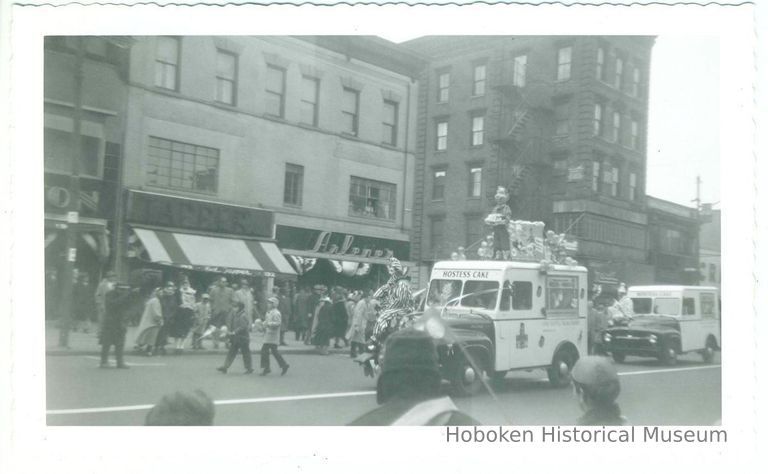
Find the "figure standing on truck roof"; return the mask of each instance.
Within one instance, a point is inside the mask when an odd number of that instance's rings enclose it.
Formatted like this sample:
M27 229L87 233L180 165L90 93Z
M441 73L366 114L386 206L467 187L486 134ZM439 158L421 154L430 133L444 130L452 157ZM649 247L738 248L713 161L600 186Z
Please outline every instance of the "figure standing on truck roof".
M373 297L380 302L380 313L376 322L371 339L374 344L381 344L390 333L409 326L412 321L411 314L414 310L414 303L410 285L410 279L407 274L407 268L404 268L399 260L395 258L390 258L388 269L391 278L376 291Z
M510 239L507 227L511 219L512 215L511 209L507 204L509 197L507 190L502 186L498 186L495 196L496 205L485 219L485 223L493 227L493 255L496 260L505 260L509 259L510 253Z

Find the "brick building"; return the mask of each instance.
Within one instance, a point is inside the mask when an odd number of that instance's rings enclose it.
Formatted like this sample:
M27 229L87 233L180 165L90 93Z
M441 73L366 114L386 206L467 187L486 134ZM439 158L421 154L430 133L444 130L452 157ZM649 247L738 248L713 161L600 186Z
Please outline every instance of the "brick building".
M131 54L125 154L126 219L121 248L125 268L143 265L146 261L212 271L243 261L251 262L250 273L267 277L269 287L273 278L295 278L294 271L307 283L318 281L356 286L375 285L389 254L408 262L415 159L413 129L418 88L414 79L421 63L417 56L385 40L371 37L136 37ZM199 235L247 243L250 253L241 245L197 242ZM283 254L293 267L286 270Z
M412 255L419 264L419 284L425 285L432 262L447 258L459 246L470 246L469 255L489 231L481 223L491 206L497 185L509 188L514 219L541 220L557 232L565 232L579 240L577 259L589 268L592 281L640 283L652 280L654 271L648 263L645 200L646 143L650 56L653 43L652 37L423 37L404 44L429 59L429 64L421 76L418 108L416 186Z

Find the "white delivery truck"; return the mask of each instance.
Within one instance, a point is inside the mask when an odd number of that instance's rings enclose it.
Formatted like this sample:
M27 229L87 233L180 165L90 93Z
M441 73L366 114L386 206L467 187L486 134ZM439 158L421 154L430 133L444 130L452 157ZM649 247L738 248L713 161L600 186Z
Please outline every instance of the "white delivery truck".
M439 335L438 350L443 377L450 380L456 392L462 395L472 394L481 387L483 374L499 380L510 370L542 368L546 369L551 383L556 386L566 386L570 380L570 370L581 355L587 353L587 269L581 266L552 264L530 261L459 260L438 262L433 266L425 304L425 315L439 311L444 329Z

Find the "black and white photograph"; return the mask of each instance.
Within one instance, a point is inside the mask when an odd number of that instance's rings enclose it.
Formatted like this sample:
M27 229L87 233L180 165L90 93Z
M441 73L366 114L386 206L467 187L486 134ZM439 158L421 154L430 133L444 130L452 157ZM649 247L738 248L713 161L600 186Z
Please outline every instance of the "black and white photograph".
M34 422L27 449L43 449L76 427L88 427L82 442L101 431L151 436L158 443L174 432L216 450L207 436L229 426L222 457L253 435L270 471L291 456L291 432L301 440L323 437L314 450L302 443L288 471L332 466L322 450L337 438L371 468L384 443L414 443L443 452L468 442L475 456L490 442L541 453L562 447L596 450L615 444L636 463L644 457L630 448L686 444L722 467L756 436L742 420L758 407L754 360L758 356L756 164L753 147L750 36L742 31L752 6L677 9L662 6L608 10L500 5L450 6L319 6L61 5L14 6L10 116L10 374L14 427L25 413ZM35 143L24 153L21 137ZM473 469L464 460L455 473Z

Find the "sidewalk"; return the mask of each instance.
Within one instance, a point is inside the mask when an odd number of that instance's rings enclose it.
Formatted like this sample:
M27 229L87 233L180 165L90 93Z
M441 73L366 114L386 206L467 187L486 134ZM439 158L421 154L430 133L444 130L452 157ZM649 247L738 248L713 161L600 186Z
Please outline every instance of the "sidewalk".
M100 351L97 336L94 332L87 333L71 331L69 335L69 349L65 349L58 346L59 330L54 323L46 323L46 356L87 355L98 355ZM288 354L318 354L313 346L308 346L296 341L292 330L285 334L285 342L289 345L278 348L282 352ZM223 342L218 349L213 349L213 343L209 340L204 340L203 345L207 350L191 350L189 339L183 354L204 355L224 355L227 351ZM129 327L126 335L125 354L130 356L133 351L133 342L135 338L136 327ZM252 333L250 346L253 354L260 354L263 337L260 333ZM350 348L334 349L331 345L330 352L336 354L348 354ZM169 356L174 355L173 346L170 342L166 347Z

